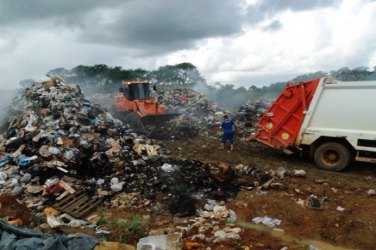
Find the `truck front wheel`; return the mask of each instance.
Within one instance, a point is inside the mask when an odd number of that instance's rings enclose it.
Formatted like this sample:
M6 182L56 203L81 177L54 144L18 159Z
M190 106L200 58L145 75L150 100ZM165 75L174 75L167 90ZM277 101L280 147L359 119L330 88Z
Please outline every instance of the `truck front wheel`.
M351 161L351 153L347 147L339 143L332 142L328 142L321 145L315 150L314 155L314 160L317 166L325 170L337 171L341 171L349 165Z

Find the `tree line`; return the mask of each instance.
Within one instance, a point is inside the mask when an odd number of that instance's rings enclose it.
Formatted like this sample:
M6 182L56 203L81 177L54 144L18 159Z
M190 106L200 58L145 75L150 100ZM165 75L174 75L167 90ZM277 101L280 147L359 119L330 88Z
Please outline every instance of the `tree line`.
M142 69L124 69L119 66L111 67L104 64L99 64L91 66L81 65L75 67L71 69L59 68L51 70L48 74L57 74L64 78L66 82L77 84L81 86L85 92L92 93L112 93L117 92L122 80L149 80L154 84L169 85L174 88L192 88L206 95L208 98L217 102L228 110L235 110L241 105L249 101L272 101L280 92L286 86L287 82L279 82L264 86L259 86L255 83L249 87L237 87L233 84L223 84L209 85L201 75L198 69L191 63L184 62L179 64L162 66L155 70L149 71ZM330 75L339 80L346 81L376 80L376 67L369 69L365 67L358 67L353 69L345 68L329 72L320 71L302 75L296 77L288 82L300 82L324 76Z
M204 81L198 70L193 64L187 63L182 63L180 64L163 66L158 68L157 70L149 71L142 69L124 69L119 66L111 67L104 64L99 64L91 66L80 65L68 70L64 68L57 68L49 71L48 74L57 74L62 77L63 77L66 82L77 84L83 88L87 92L110 93L117 91L120 85L123 80L148 80L156 84L162 84L171 85L177 87L185 87L192 88L198 82Z

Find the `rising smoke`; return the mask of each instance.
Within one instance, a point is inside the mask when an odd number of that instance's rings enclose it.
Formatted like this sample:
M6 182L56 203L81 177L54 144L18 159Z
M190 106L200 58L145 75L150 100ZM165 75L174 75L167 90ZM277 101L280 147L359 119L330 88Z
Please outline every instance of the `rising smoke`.
M0 114L0 133L3 132L6 127L11 114L9 113L11 104L14 97L15 98L16 97L20 90L1 90L0 88L0 107L1 105Z
M245 89L244 90L231 88L231 85L227 85L211 86L208 85L204 82L197 82L193 89L198 92L204 94L208 99L213 101L221 105L226 111L235 112L239 109L240 106L248 102L250 98Z

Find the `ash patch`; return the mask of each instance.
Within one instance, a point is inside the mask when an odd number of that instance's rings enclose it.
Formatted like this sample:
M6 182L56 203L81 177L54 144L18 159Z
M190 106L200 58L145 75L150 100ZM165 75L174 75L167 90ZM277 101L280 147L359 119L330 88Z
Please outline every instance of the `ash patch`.
M225 200L234 198L239 190L239 185L235 178L228 182L221 182L211 175L210 170L212 166L208 164L198 161L194 161L160 158L158 159L152 159L145 161L143 165L138 165L128 164L124 169L123 178L119 179L124 183L124 191L129 192L139 192L145 198L156 202L160 202L173 213L182 213L182 209L176 207L184 207L183 214L192 214L194 206L197 202L208 198L213 199ZM189 213L185 210L191 211ZM179 204L185 204L184 206Z

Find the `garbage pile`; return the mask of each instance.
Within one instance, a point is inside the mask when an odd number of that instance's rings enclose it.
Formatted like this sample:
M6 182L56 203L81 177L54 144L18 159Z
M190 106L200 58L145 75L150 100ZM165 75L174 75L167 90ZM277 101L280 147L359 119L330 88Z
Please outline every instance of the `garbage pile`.
M218 138L220 135L220 127L223 116L226 113L237 122L235 130L237 138L248 138L256 129L259 117L267 110L268 104L260 101L250 101L239 107L238 111L234 113L227 112L216 102L208 100L206 96L192 89L186 88L180 88L176 89L169 86L161 85L157 90L152 92L152 96L160 101L158 102L167 108L167 113L178 113L181 115L174 119L162 124L155 126L148 124L143 132L148 138L165 139L182 139L191 138L196 136L207 137L209 136ZM105 108L112 113L112 105L114 94L94 94L89 96L89 100Z
M160 155L159 145L153 145L151 141L134 133L99 106L91 103L86 100L79 87L74 85L68 85L56 78L52 78L46 82L36 83L25 89L21 95L13 101L12 111L16 116L11 117L7 131L0 138L0 194L8 194L23 197L28 207L40 210L47 204L51 204L73 194L78 190L83 190L92 197L99 198L118 192L123 189L124 182L116 178L124 168L125 164L129 164L133 161Z
M206 198L225 200L234 197L242 184L232 175L228 178L218 178L224 172L214 164L192 161L171 159L163 157L161 148L150 140L135 133L120 121L115 119L99 105L93 104L86 99L78 86L66 84L57 78L52 78L48 81L35 83L25 90L14 102L12 109L16 115L11 118L8 129L0 138L0 194L8 194L20 197L29 208L40 212L47 206L53 206L74 216L82 217L103 201L112 206L145 206L160 209L155 204L162 204L163 209L169 209L172 213L184 215L196 213L196 201ZM132 196L127 205L123 203L128 199L120 199L114 195L123 191ZM258 179L258 172L252 170L249 174L250 178Z
M266 111L268 107L268 104L260 101L252 102L253 101L248 101L248 102L241 106L239 108L235 116L236 121L236 132L238 137L244 139L242 140L247 140L252 134L256 132L258 121L261 117Z
M162 97L160 102L167 107L172 112L176 112L192 116L196 116L200 117L209 115L213 115L217 112L223 112L223 109L216 103L207 99L205 95L199 93L192 89L186 88L181 88L175 89L168 86L162 86L158 90L157 95Z
M156 91L152 91L152 96L156 99L158 99L160 104L164 105L167 109L167 113L178 113L181 115L174 119L154 127L153 124L144 124L146 129L142 132L149 138L164 139L183 139L188 137L201 136L210 136L215 134L222 118L224 114L224 110L215 102L208 100L206 96L188 88L179 89L175 89L170 86L162 85ZM109 112L112 112L112 105L114 97L114 94L93 94L88 96L91 102L98 104L102 107L106 108Z
M178 138L184 136L188 137L197 135L202 136L219 136L220 126L224 114L227 113L230 117L236 121L235 127L235 132L238 138L246 138L256 131L259 117L261 117L270 104L260 101L249 101L240 107L236 113L226 112L218 103L208 100L206 96L191 89L174 89L169 86L161 86L157 93L161 98L163 104L172 112L181 114L179 117L171 121L164 127L166 131L166 137L172 134L173 136Z
M106 94L100 93L88 94L84 93L85 95L92 103L97 104L101 107L108 111L108 112L112 112L113 111L112 109L115 93Z
M175 89L168 86L160 86L155 94L160 97L159 98L162 105L166 106L168 111L172 113L179 113L179 116L163 125L162 130L162 134L159 130L158 134L151 135L151 137L157 136L160 138L170 139L172 138L177 139L198 136L211 136L217 133L216 128L224 115L224 110L215 102L208 100L206 96L197 92L192 89L185 88Z

